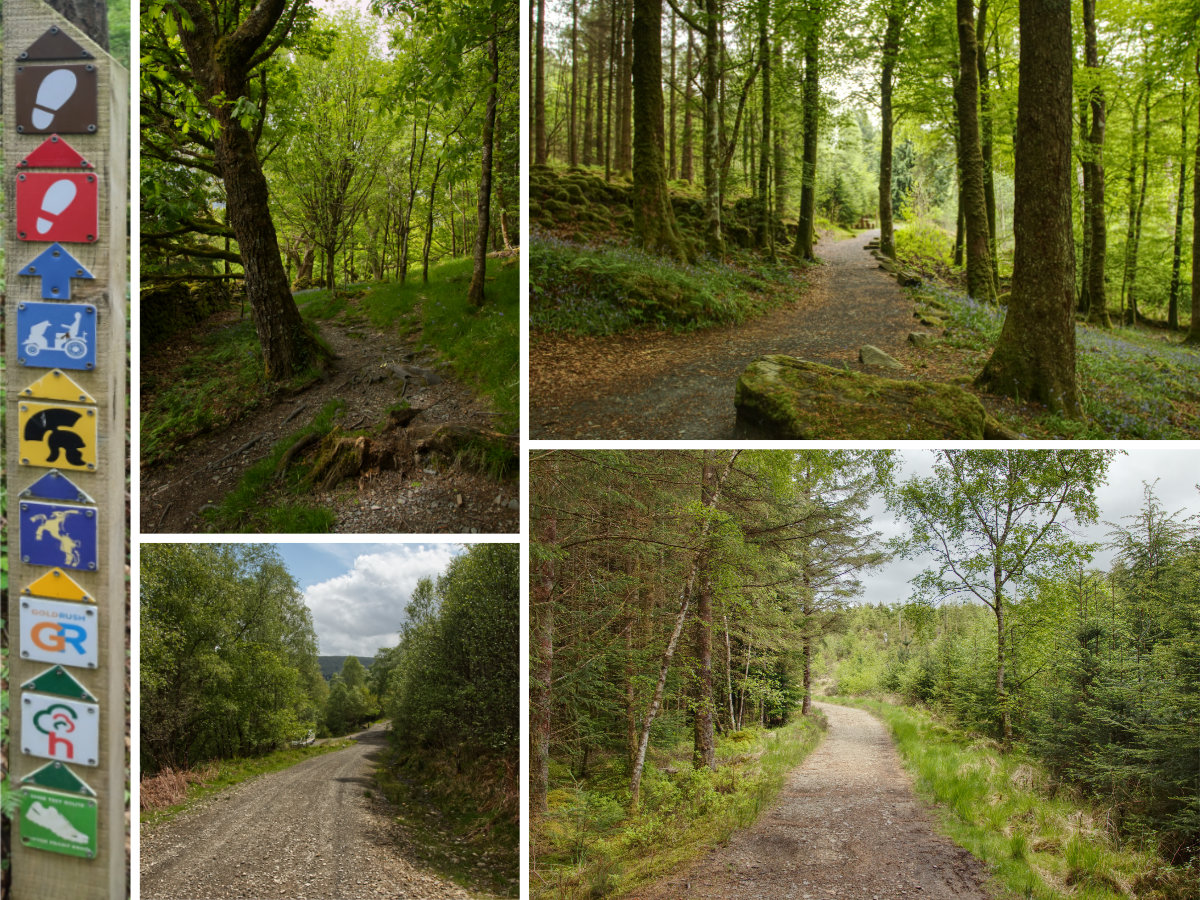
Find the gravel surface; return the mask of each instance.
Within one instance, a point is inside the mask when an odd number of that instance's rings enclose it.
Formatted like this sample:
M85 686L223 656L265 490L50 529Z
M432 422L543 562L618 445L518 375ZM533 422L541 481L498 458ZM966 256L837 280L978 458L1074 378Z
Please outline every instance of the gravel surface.
M751 361L766 354L784 354L840 368L881 373L858 362L858 351L865 344L873 345L906 362L916 357L905 341L915 326L912 302L864 247L880 233L876 229L842 240L823 239L816 248L822 264L810 270L811 285L791 303L742 324L687 333L641 331L607 337L532 335L529 353L531 439L715 439L735 437L734 391L737 379Z
M752 827L735 833L726 846L714 850L684 873L634 895L641 900L671 900L675 898L707 898L729 900L767 898L879 900L908 897L930 900L988 900L986 868L966 851L933 831L928 814L919 806L884 725L864 710L818 704L829 720L829 732L820 746L792 773L775 804Z
M310 759L282 771L268 774L214 795L197 808L141 834L141 897L145 900L234 900L356 900L381 898L471 898L463 889L416 868L399 854L394 822L371 776L373 758L386 740L383 726L376 726L358 736L356 746Z

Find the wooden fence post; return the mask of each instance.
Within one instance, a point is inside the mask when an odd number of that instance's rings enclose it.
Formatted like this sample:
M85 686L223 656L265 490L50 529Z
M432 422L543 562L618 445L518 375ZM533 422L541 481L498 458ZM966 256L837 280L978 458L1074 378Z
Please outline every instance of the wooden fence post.
M125 517L127 184L129 152L128 73L105 51L41 0L3 0L3 176L5 203L6 452L10 566L9 607L11 716L10 777L22 800L12 839L12 900L118 900L126 896L124 794L126 787L125 714Z

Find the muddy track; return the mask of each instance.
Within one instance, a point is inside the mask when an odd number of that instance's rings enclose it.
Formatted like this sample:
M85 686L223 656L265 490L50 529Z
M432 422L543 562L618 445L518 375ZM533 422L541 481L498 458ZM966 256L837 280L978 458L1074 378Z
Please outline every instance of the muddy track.
M369 427L385 419L387 410L404 398L412 407L423 410L411 424L415 426L456 423L494 430L497 420L488 402L460 383L430 355L399 334L379 332L369 326L330 321L319 326L335 355L328 377L298 393L281 397L220 431L195 438L171 462L142 470L140 521L142 533L193 533L207 530L201 511L222 500L251 465L269 455L273 443L309 424L330 400L341 399L345 408L336 421L346 430ZM510 533L519 530L519 485L515 482L501 484L485 476L453 466L416 462L407 472L379 472L357 483L349 480L333 490L300 499L333 509L337 517L336 533ZM435 385L403 384L389 366L406 363L436 368L443 381Z
M386 803L378 798L371 773L373 758L381 750L386 733L380 725L358 735L355 746L310 759L285 770L268 774L211 797L200 806L171 821L141 832L141 895L144 900L234 900L238 898L293 900L360 900L364 898L470 898L472 894L412 865L400 852Z
M754 826L738 832L728 842L694 864L690 870L634 895L639 900L669 900L699 898L715 900L749 900L762 898L881 900L915 896L927 900L987 900L987 871L981 862L933 830L930 817L915 798L885 725L863 710L820 704L830 728L821 745L790 775L778 799Z
M773 352L864 372L858 360L859 347L871 343L903 361L916 358L904 343L914 324L912 303L863 246L880 234L876 229L845 240L822 240L816 250L823 264L810 271L811 285L793 302L746 323L685 334L647 331L593 339L540 334L530 340L530 437L536 439L717 439L734 437L734 390L737 378L752 360Z

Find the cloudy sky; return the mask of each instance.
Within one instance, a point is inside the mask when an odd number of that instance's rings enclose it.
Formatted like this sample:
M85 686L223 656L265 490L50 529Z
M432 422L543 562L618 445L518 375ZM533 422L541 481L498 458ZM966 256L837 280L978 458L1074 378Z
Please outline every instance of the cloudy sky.
M1152 483L1158 478L1157 495L1167 512L1183 509L1187 515L1200 513L1200 450L1168 445L1161 447L1138 447L1114 459L1109 469L1107 481L1097 492L1100 520L1095 526L1076 530L1086 540L1103 542L1112 528L1107 523L1126 525L1124 517L1137 514L1143 503L1143 483ZM907 600L910 593L909 581L926 566L921 560L897 560L864 576L863 603L887 603ZM933 451L901 451L898 479L919 475L926 476L932 472ZM901 535L907 528L877 499L870 508L877 530L887 539ZM1095 566L1104 567L1111 558L1111 553L1103 548L1095 559Z
M277 547L288 568L297 580L312 613L321 655L352 655L373 656L379 648L396 644L405 609L418 580L442 574L452 558L464 551L461 544L432 544L280 543Z

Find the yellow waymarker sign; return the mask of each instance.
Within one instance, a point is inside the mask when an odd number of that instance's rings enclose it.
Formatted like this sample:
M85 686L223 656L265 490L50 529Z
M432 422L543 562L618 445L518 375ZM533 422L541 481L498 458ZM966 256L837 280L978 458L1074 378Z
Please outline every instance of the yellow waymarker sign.
M96 400L82 388L71 378L59 369L53 369L30 385L19 392L22 397L78 403L95 404Z
M60 568L56 567L38 578L23 589L22 594L27 595L60 600L95 603L95 599L89 594L65 572Z
M98 431L96 408L51 403L21 402L18 407L19 459L21 465L88 471L96 471Z

